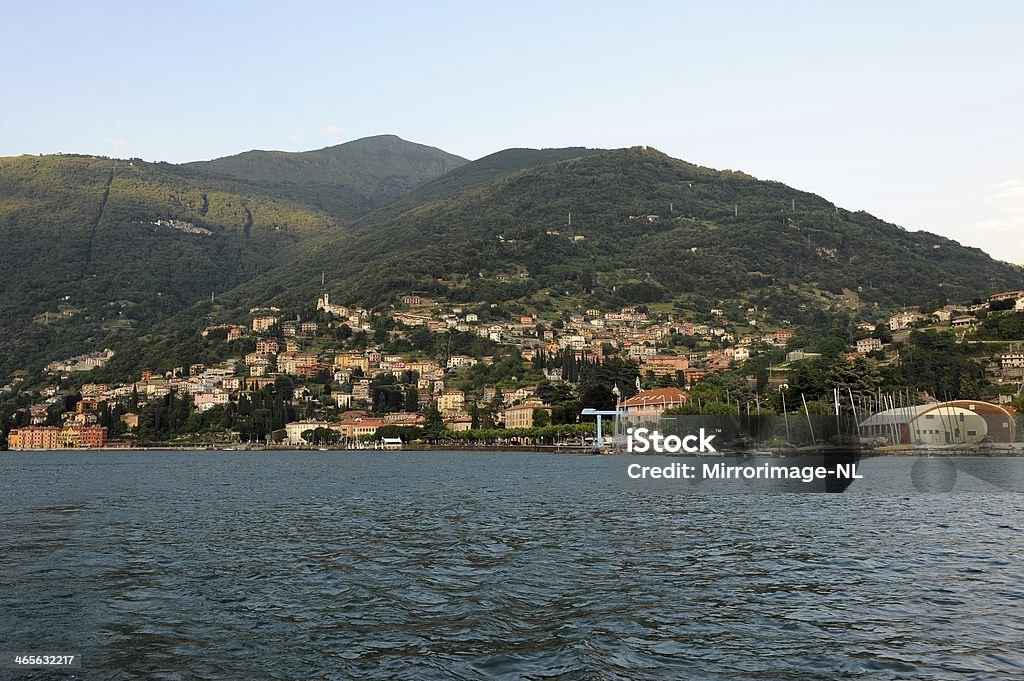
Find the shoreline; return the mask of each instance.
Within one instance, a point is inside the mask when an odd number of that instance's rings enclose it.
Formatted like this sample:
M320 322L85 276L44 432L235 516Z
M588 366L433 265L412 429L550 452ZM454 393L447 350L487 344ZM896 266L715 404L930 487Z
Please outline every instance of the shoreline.
M365 453L402 451L412 452L531 452L559 454L650 457L655 458L679 458L679 454L653 453L633 453L622 451L599 450L588 446L544 445L466 445L460 446L425 444L418 444L399 448L298 447L282 445L272 447L239 445L227 446L203 445L162 445L123 447L92 447L49 449L7 449L0 453L15 453L38 452L52 453L75 452L79 453L96 452L277 452L285 453L312 452L361 452ZM895 451L879 450L847 450L843 451L815 450L797 450L788 448L784 450L742 451L730 451L724 450L706 457L770 458L785 459L811 455L848 454L858 454L863 458L952 458L963 457L1024 458L1024 448L939 449L907 449Z

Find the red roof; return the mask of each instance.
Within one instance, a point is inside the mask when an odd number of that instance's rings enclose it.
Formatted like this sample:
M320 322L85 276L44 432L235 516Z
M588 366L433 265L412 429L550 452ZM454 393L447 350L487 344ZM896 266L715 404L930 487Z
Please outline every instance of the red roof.
M688 402L688 393L676 387L669 387L643 391L635 395L623 403L621 407L628 408L634 408L654 405L657 406L666 406L682 404Z

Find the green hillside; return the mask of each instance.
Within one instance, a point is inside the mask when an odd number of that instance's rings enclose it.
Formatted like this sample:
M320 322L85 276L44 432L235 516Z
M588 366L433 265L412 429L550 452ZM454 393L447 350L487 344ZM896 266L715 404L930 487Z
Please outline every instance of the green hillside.
M170 165L81 156L26 156L0 159L0 238L6 246L0 253L0 268L5 273L0 288L0 314L6 322L0 329L0 373L105 346L113 336L146 327L210 295L234 287L285 260L288 249L313 236L338 230L337 220L314 208L265 197L234 181L199 179L193 171Z
M458 302L519 300L541 308L557 298L572 299L571 305L676 304L682 308L703 309L723 301L761 305L797 323L821 308L816 295L844 296L868 310L881 311L943 299L962 300L1000 289L1024 287L1024 273L1019 267L996 261L980 251L927 232L910 232L864 213L844 211L821 197L740 173L699 167L646 148L632 148L561 160L469 186L466 190L409 205L415 195L356 224L343 249L328 238L311 242L298 262L258 278L239 291L237 300L270 299L291 303L311 300L319 289L320 272L325 269L334 299L371 306L393 301L400 293L417 290ZM470 164L452 173L486 179L487 171Z
M77 156L0 158L0 235L8 246L0 255L5 274L0 312L9 323L0 331L0 375L102 347L173 348L177 357L209 321L241 320L254 305L309 306L321 291L321 272L334 301L384 308L412 290L455 303L493 303L508 312L529 311L550 319L575 309L643 304L688 315L706 315L711 307L758 307L782 325L824 328L839 310L870 320L901 307L970 299L997 290L1024 288L1024 270L934 234L907 231L864 213L844 211L821 197L740 173L694 166L645 147L608 151L579 149L507 150L461 166L402 195L343 227L323 210L303 201L295 183L265 184L193 167Z
M409 142L392 135L381 135L309 152L252 151L208 161L184 164L189 169L246 181L273 195L291 197L319 207L341 219L354 219L387 202L395 199L467 163L466 159L429 146Z
M384 222L412 209L422 209L441 201L446 201L461 194L527 170L539 168L555 162L603 153L607 150L571 147L565 148L536 150L519 148L500 151L464 165L362 216L355 224L367 225L372 230L374 225Z
M519 172L537 168L560 161L605 153L604 149L591 149L580 147L537 149L516 148L500 151L464 165L425 185L403 199L388 206L389 212L394 212L396 208L405 208L435 200L451 198L457 194L498 180Z

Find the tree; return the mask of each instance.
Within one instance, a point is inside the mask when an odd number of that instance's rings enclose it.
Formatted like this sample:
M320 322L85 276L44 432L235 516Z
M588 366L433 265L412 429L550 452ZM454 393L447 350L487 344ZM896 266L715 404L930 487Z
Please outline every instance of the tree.
M941 399L977 399L985 383L983 367L971 359L970 353L975 351L970 345L959 344L951 333L926 332L912 331L909 338L910 344L901 355L899 376L903 383L924 390Z
M593 292L594 279L593 274L590 270L584 270L580 276L580 286L583 291L588 294L594 293Z
M613 389L617 384L624 400L636 393L636 380L639 375L639 369L637 364L614 356L601 363L584 362L579 367L579 389L582 401L588 406L597 406L588 403L584 396L607 403L607 397L602 401L600 395L610 395ZM611 397L610 408L615 406L615 397Z
M500 387L495 388L495 394L490 403L490 410L493 415L499 414L504 409L504 396Z
M699 381L690 389L689 402L694 403L701 407L705 404L719 403L731 405L734 410L737 401L744 404L752 400L754 396L752 389L746 379L736 372L716 372L705 377Z
M789 379L789 392L798 396L803 395L806 400L816 399L825 394L825 379L817 363L805 360L798 363L796 370L791 375Z
M616 399L611 389L604 384L594 382L581 387L580 396L580 402L586 407L594 408L602 410L610 410L615 408L616 404Z
M883 382L882 376L873 362L869 362L862 357L858 357L852 361L839 360L833 363L827 373L826 383L832 388L838 388L840 392L840 402L849 401L849 394L852 393L855 400L875 395ZM853 409L850 405L844 403L843 409Z
M313 444L336 444L340 439L340 433L330 428L322 427L317 428L304 431L301 437L307 442Z
M373 411L380 413L400 411L405 403L406 396L399 385L397 379L393 373L384 373L375 377L371 383L370 396Z
M562 382L554 383L543 379L538 385L535 391L536 396L546 404L556 405L575 401L576 395L571 385Z
M769 373L767 367L761 366L755 372L755 392L761 394L765 392L769 384Z
M284 376L279 376L275 379L274 386L275 390L279 392L285 401L289 401L292 399L294 390L294 382L290 377Z
M436 402L432 402L427 405L423 412L426 419L424 427L424 434L431 437L440 437L444 434L446 427L442 416L437 407Z
M493 401L483 408L477 405L473 405L473 413L472 417L476 427L485 430L497 428L497 416L500 412L500 409L497 410Z
M415 412L419 410L419 397L418 390L415 384L411 384L406 390L404 408L406 412Z
M977 333L978 337L995 340L1024 340L1024 313L1005 313L996 315L991 315L983 321Z

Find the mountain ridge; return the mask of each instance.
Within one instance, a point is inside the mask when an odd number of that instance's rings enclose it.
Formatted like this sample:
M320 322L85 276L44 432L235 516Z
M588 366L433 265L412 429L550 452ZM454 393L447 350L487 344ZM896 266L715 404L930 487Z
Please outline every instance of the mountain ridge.
M436 282L446 271L485 280L503 267L528 279L543 275L538 291L562 276L577 277L589 268L602 274L610 290L605 290L603 303L671 302L679 293L724 300L774 286L779 296L789 284L841 294L851 290L866 304L888 310L940 298L969 298L992 290L1024 286L1021 267L994 260L981 251L928 232L911 232L859 211L848 211L819 196L737 171L720 171L677 160L648 147L634 147L560 160L469 187L455 195L418 204L399 212L387 211L354 226L344 251L331 247L329 236L310 243L302 260L335 277L339 294L365 305L411 288L445 294L453 288ZM292 288L308 298L315 292L302 280L313 280L299 265L281 278L276 287ZM637 296L609 295L620 286L648 293ZM374 241L390 243L387 249L374 249Z
M467 163L466 159L431 146L407 141L395 135L377 135L314 150L298 152L255 150L209 160L185 163L184 167L251 183L257 186L274 186L289 185L303 193L306 199L340 218L351 219L400 196ZM336 191L347 194L345 200L351 207L314 192L317 187L322 192Z
M678 160L647 146L608 150L573 147L561 149L507 149L459 166L377 206L364 205L347 221L319 205L295 182L263 183L184 165L72 155L0 158L0 233L9 245L0 263L10 273L3 285L7 326L0 334L0 374L72 354L75 348L96 349L154 330L176 337L209 318L239 321L253 305L308 306L324 291L335 301L385 309L413 290L456 304L490 304L554 319L574 308L649 305L687 315L724 304L770 310L777 320L819 327L840 312L871 319L897 308L944 300L967 300L997 290L1024 288L1024 270L932 233L910 232L860 211L848 212L820 196L736 171L721 171ZM203 302L212 291L217 305Z

